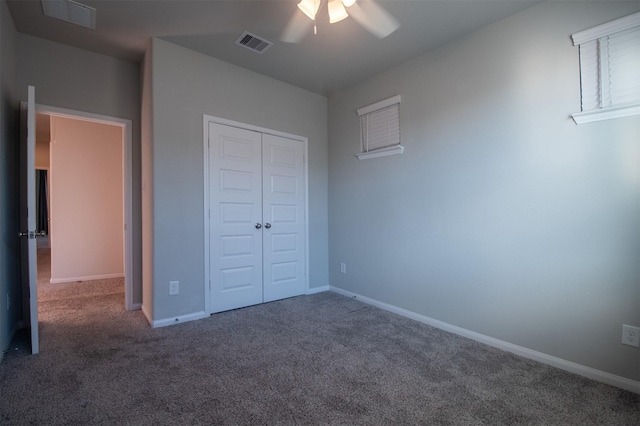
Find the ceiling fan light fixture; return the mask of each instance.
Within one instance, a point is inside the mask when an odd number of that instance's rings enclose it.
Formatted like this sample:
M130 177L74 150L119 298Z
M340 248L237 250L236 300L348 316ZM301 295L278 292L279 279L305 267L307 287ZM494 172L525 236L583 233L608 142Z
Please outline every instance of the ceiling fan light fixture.
M312 20L315 20L315 17L320 6L321 0L301 0L298 4L298 8L306 15Z
M357 1L355 0L342 0L343 5L348 8L349 7L350 7Z
M341 21L349 16L345 9L345 8L341 0L330 0L328 4L328 8L330 23L335 23Z

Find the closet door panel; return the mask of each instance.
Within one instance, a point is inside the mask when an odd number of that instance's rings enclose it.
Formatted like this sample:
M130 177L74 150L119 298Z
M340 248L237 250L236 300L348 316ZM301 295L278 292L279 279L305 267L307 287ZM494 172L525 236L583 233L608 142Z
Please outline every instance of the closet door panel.
M263 268L264 302L305 294L305 216L304 147L302 143L281 137L264 134L263 139L263 220L264 224L263 237Z
M262 288L262 162L261 133L218 124L209 123L209 173L210 227L211 309L213 313L261 303L263 299Z

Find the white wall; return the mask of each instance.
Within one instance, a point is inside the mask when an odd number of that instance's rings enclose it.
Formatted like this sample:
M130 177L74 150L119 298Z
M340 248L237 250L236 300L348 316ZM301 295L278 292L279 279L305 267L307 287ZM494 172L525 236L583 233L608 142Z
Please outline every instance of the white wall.
M18 93L16 89L16 31L5 1L1 0L0 5L0 192L0 361L2 360L3 352L9 345L14 332L22 318L22 295L20 269L20 242L16 235L19 227L18 176L18 147L16 142L17 132L15 126L18 107ZM9 305L7 305L7 296L9 296Z
M16 82L21 94L26 98L26 85L36 86L36 103L74 110L127 119L132 120L132 197L133 227L132 231L133 243L133 271L132 275L133 303L142 303L142 262L141 243L142 227L141 221L140 134L140 69L138 64L64 45L24 34L16 34L17 48L20 53L15 60L17 69Z
M330 277L331 285L472 331L636 381L640 379L639 349L621 345L621 324L640 324L640 118L634 117L576 126L569 115L580 110L579 50L571 44L570 34L639 10L637 2L551 2L540 4L330 97L329 102L329 161ZM401 95L401 131L405 155L360 161L354 157L360 150L357 108L397 94ZM339 262L347 263L347 275L339 274Z
M51 224L50 233L51 255L51 283L118 277L124 276L123 250L123 132L121 127L59 117L51 117L51 165L50 172L51 202Z
M204 311L204 226L203 113L240 122L307 137L309 141L309 203L310 287L328 286L327 265L327 121L326 98L161 40L154 38L152 54L152 111L153 135L152 149L153 185L153 313L153 319L160 320ZM168 285L171 280L180 280L180 295L169 296Z

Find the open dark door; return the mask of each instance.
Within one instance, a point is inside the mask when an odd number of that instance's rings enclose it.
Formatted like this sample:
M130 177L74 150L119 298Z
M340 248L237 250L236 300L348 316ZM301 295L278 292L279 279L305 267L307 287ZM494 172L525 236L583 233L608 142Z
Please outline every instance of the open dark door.
M21 230L19 234L21 241L21 253L24 320L28 322L30 328L31 346L32 354L37 354L39 350L37 287L36 213L35 192L35 90L34 86L28 86L28 101L21 103L20 156L20 183L21 195L20 220Z

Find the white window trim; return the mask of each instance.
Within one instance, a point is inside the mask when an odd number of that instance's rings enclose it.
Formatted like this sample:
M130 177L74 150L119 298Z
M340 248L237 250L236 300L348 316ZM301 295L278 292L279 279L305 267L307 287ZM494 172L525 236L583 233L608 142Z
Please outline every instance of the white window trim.
M640 115L640 105L632 105L628 106L621 106L577 113L572 114L572 117L576 124L581 124L599 121L632 116L636 115Z
M632 14L571 35L574 44L572 45L577 46L581 44L596 40L602 37L636 27L640 25L640 12ZM621 105L613 107L587 111L582 111L571 115L575 123L579 124L625 117L636 115L640 115L640 104L636 103L625 105Z
M402 154L404 150L404 147L400 145L396 145L396 146L378 149L378 150L367 152L363 152L356 155L359 160L374 158L386 156L397 155Z
M617 19L577 33L572 35L573 45L576 46L611 34L617 32L623 31L634 27L640 25L640 12L639 12Z
M362 152L356 155L359 160L402 154L405 148L400 144L378 149L372 151ZM386 108L395 105L400 104L401 100L400 94L392 97L358 109L357 110L358 116L361 117L372 112Z
M393 105L400 104L401 100L401 95L397 95L392 97L361 108L357 110L359 116L371 113L371 112L385 108Z

